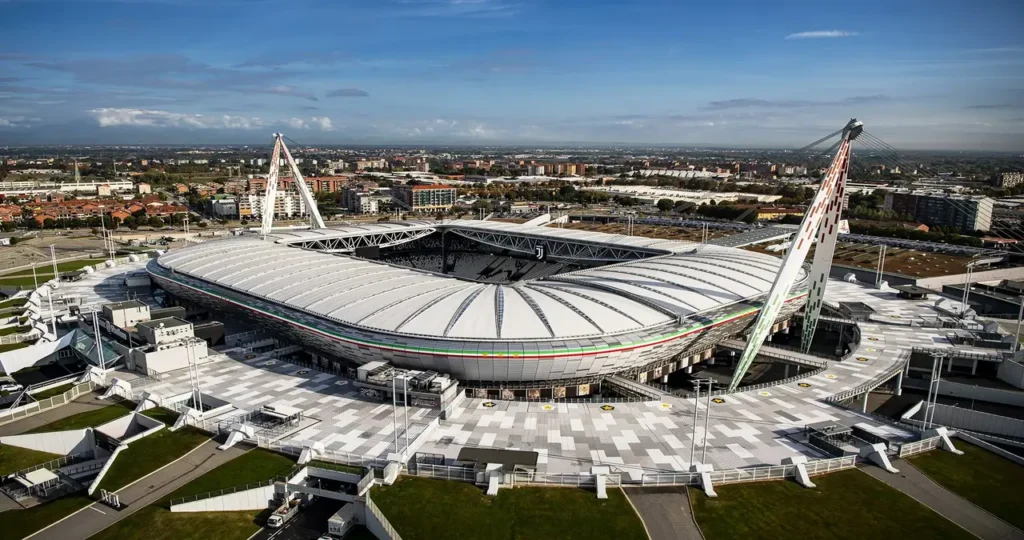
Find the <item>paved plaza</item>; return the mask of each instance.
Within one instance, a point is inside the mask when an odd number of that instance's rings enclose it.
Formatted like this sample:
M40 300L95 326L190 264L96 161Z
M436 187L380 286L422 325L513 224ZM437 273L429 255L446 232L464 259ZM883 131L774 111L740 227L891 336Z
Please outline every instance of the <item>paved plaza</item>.
M538 471L549 473L587 472L592 465L603 464L637 479L644 472L689 470L695 405L698 409L696 461L701 461L705 402L668 395L656 402L608 403L552 403L465 399L450 418L424 436L419 452L442 454L453 461L464 446L527 450L539 452ZM910 439L914 434L824 401L828 397L870 381L889 369L912 347L950 347L943 329L908 327L909 321L937 316L930 302L897 299L894 289L878 290L840 281L829 281L827 302L864 302L877 311L871 322L859 323L862 338L850 360L830 363L826 370L791 383L718 397L712 401L707 439L707 462L720 469L779 464L786 456L805 455L811 458L825 457L789 437L811 426L869 424L896 439ZM395 426L390 403L362 397L349 379L273 359L273 352L252 357L237 349L214 354L214 361L199 367L202 392L230 402L237 410L224 416L255 409L266 403L280 402L302 408L313 423L281 438L279 443L298 446L310 442L321 442L329 449L381 460L394 451ZM117 289L116 276L127 268L100 271L84 281L65 288L97 302L124 299L124 288ZM165 374L156 383L150 382L146 390L167 396L189 391L187 370ZM434 409L409 408L410 440L415 440L438 414ZM398 421L399 446L405 446L403 410Z

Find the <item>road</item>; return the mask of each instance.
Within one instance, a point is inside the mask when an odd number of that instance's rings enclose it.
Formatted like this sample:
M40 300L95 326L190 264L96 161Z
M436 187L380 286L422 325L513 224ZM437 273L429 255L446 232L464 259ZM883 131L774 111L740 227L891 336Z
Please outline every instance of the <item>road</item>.
M41 540L64 540L89 537L129 516L136 511L163 498L186 483L246 452L248 448L235 447L222 451L217 449L218 443L212 439L201 445L182 458L138 481L118 491L121 503L127 506L118 511L100 503L94 503L47 528L28 537Z
M308 507L302 510L291 520L286 523L279 529L263 529L249 540L315 540L327 532L327 520L345 504L344 502L325 498L318 498Z
M623 490L643 521L651 540L703 540L702 535L693 518L685 486L667 486L665 487L628 487Z

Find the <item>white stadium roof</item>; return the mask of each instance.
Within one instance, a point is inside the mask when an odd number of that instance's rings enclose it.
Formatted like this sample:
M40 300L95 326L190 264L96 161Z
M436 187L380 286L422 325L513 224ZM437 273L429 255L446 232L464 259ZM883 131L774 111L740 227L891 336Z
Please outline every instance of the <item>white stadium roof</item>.
M171 251L160 257L159 264L183 274L349 325L391 333L444 339L543 340L617 334L660 325L767 293L782 261L776 257L731 248L573 230L479 221L449 221L370 225L272 234L276 242L238 236ZM379 232L386 227L436 227L442 225L464 228L483 228L566 239L665 250L665 255L503 285L473 282L426 271L290 247L284 244L312 237Z

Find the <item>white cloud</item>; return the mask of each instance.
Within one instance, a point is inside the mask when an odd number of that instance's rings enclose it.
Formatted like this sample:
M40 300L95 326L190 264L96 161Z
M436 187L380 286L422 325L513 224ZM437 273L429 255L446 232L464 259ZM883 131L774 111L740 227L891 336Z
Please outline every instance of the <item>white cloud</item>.
M34 124L38 124L42 120L39 118L30 118L23 116L0 116L0 128L26 128L33 127Z
M312 123L317 124L322 131L333 131L333 126L332 121L329 117L323 116L325 117L312 117Z
M303 119L294 117L289 119L287 123L290 128L295 129L307 129L309 127Z
M855 37L859 33L839 30L822 30L820 31L808 31L790 34L784 38L788 40L799 39L810 39L833 38Z
M201 129L256 129L264 126L264 122L259 117L249 117L225 115L213 116L198 114L176 113L170 111L123 108L97 108L87 112L96 119L100 127L134 126L139 127L179 127Z

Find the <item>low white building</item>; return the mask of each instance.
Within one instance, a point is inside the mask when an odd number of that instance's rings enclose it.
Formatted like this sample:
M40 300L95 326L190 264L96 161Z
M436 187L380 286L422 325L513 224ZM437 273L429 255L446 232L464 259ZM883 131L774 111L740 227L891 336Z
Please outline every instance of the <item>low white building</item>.
M119 302L103 305L102 310L102 317L110 322L117 327L123 329L135 326L139 323L150 319L150 311L149 306L137 300L128 300L130 301Z

